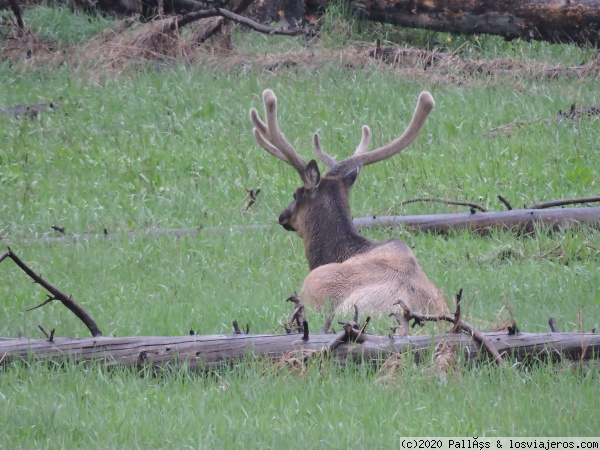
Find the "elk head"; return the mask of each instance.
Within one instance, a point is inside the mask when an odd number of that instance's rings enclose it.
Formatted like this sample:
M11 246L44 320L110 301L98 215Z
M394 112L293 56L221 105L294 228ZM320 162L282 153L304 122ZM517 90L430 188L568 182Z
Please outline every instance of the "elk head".
M259 145L269 153L293 167L298 173L303 183L293 194L294 199L282 212L279 217L279 223L287 230L296 232L303 240L308 261L311 270L325 264L344 261L357 254L367 252L377 245L359 235L352 221L349 204L349 192L356 180L362 167L389 158L398 153L412 143L422 128L435 102L428 92L421 92L412 120L403 134L389 144L370 152L367 151L371 134L369 127L363 126L361 140L353 156L338 162L321 148L318 133L313 135L314 150L317 156L329 169L322 177L315 160L311 160L307 163L296 151L280 131L277 116L277 99L272 90L268 89L263 92L263 100L265 112L265 121L261 120L255 108L251 108L250 117L254 127L254 136Z

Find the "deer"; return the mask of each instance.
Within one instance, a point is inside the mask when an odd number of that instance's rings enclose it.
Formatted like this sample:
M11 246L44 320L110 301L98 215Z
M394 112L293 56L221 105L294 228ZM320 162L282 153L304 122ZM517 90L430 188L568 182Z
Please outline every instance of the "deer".
M385 146L368 152L372 132L368 126L363 126L361 140L353 155L339 162L323 150L318 133L313 134L313 145L316 155L328 169L323 177L315 159L306 162L280 131L277 114L277 98L271 88L263 91L265 122L261 119L255 107L249 110L255 141L267 152L295 169L303 184L293 192L293 201L279 214L278 223L286 230L294 232L302 239L310 271L304 281L300 295L302 303L318 311L333 307L336 312L347 312L355 307L366 313L384 313L401 300L412 311L437 314L446 313L448 308L441 291L434 285L423 271L410 247L401 239L393 238L380 242L374 242L360 235L353 222L350 210L349 194L363 167L392 157L410 145L420 132L435 104L432 95L425 91L421 93L411 121L404 133Z

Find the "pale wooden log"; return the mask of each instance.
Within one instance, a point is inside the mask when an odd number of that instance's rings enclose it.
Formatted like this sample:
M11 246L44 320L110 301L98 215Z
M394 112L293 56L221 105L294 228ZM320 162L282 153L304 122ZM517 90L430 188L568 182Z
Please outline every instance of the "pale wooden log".
M452 230L468 229L472 231L480 231L494 228L499 229L515 229L524 230L529 232L534 230L536 226L549 227L555 229L564 229L579 225L597 228L600 226L600 207L591 207L587 208L571 208L542 210L538 209L514 209L509 211L495 212L485 212L407 216L386 216L359 218L353 220L356 227L393 226L402 225L422 231L444 234Z
M308 355L323 351L332 340L332 334L311 334L305 343L301 334L277 335L233 335L198 335L169 337L149 336L115 338L111 337L82 338L78 339L54 338L52 342L19 338L0 338L0 361L5 364L17 360L40 360L88 362L96 361L106 366L126 366L163 368L175 366L185 361L189 367L199 370L210 370L241 359L248 354L274 359L294 354ZM519 333L511 336L506 332L491 332L484 335L507 360L526 362L551 359L556 360L566 359L576 361L600 358L600 335L588 333ZM430 361L429 352L443 342L460 349L460 353L467 362L488 358L488 354L470 335L450 333L440 335L394 336L395 337L369 335L367 340L360 344L339 344L331 353L341 361L352 360L377 362L399 353L412 352L416 362Z

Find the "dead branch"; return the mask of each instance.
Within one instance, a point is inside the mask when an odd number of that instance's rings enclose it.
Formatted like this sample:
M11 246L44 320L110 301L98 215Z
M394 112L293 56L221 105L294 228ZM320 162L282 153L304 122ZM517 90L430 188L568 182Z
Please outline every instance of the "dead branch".
M586 197L588 198L565 199L561 200L557 200L540 203L534 204L525 209L543 209L561 206L573 204L580 204L595 203L600 202L600 197Z
M38 284L52 294L52 297L50 297L41 304L32 309L39 307L53 300L58 300L72 312L86 325L93 337L102 336L102 333L95 322L84 309L71 298L38 275L17 257L9 247L7 256L13 260L24 272Z
M188 13L173 22L171 26L171 30L179 29L189 24L201 19L213 17L221 17L228 19L245 26L251 29L265 34L272 35L295 36L304 34L310 36L314 33L308 29L293 28L295 29L272 28L258 23L248 18L231 11L221 8L212 8ZM210 36L203 35L204 40Z
M335 307L331 312L326 321L322 329L322 333L325 334L327 334L328 333L334 318L336 314L336 312Z
M461 302L463 290L462 291L462 287L457 294L456 299L456 304L454 316L454 325L451 331L451 332L455 333L459 333L460 332L459 325L458 325L461 321Z
M513 209L513 208L511 205L503 196L499 195L497 197L505 206L509 211Z
M559 332L556 323L555 319L552 316L549 320L549 325L552 332Z
M471 208L476 209L482 212L487 212L487 209L484 207L475 203L470 202L456 201L447 199L430 197L421 197L412 199L401 202L399 205L401 207L407 204L418 202L430 202L441 203L451 205L466 206Z
M422 314L410 311L404 302L400 300L397 304L398 304L406 311L410 312L410 319L414 320L413 327L418 324L418 325L423 326L426 321L446 321L454 324L453 331L458 330L463 331L468 333L480 343L489 353L497 364L502 364L503 360L502 357L494 345L486 338L485 334L460 318L457 322L456 317L460 315L460 311L454 315L448 315L444 314L438 315L434 315ZM457 297L457 305L460 305L460 298L462 295L462 288Z
M304 310L304 306L300 298L297 294L290 295L286 300L294 303L295 307L287 323L282 325L288 334L294 331L299 332L304 332L303 324L306 323L306 319Z
M249 208L256 202L258 194L262 191L259 187L258 189L255 190L251 189L246 189L249 198L245 205L242 208L242 212L243 214L248 211Z

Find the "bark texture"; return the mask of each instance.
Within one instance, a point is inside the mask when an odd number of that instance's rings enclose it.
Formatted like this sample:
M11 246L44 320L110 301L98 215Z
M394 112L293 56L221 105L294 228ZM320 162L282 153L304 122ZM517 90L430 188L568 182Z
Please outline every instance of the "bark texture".
M532 39L553 42L574 42L580 44L590 43L596 45L600 42L600 0L594 0L364 0L355 0L351 3L364 13L367 18L374 21L447 32L471 34L491 34L503 36L508 39ZM308 10L316 11L327 6L330 0L307 0Z
M304 342L302 334L270 335L234 335L198 335L171 337L102 337L73 339L53 338L52 342L45 340L32 340L21 338L0 338L0 363L6 364L12 361L33 359L59 361L68 359L80 362L99 362L107 366L126 366L164 368L180 364L185 361L188 366L198 370L209 370L240 359L249 354L275 359L291 355L313 355L317 352L329 353L333 334L310 334L308 340ZM465 360L472 361L488 358L488 353L468 334L449 333L440 335L396 336L392 337L369 335L363 343L357 344L344 343L336 346L330 353L341 361L352 360L371 362L383 361L397 353L412 353L416 363L430 360L430 352L436 346L444 343L451 347L456 348ZM600 358L600 335L588 333L519 333L511 335L506 332L483 333L500 353L522 362L551 359L556 360L566 359L576 361Z
M354 219L355 225L360 228L366 227L403 225L417 230L444 234L452 230L468 229L472 231L482 231L494 228L501 229L516 229L528 232L534 231L536 226L549 227L555 229L563 229L580 225L596 228L600 227L600 207L590 207L588 208L571 208L542 210L538 209L517 209L499 212L484 212L406 216L385 216L358 218Z

